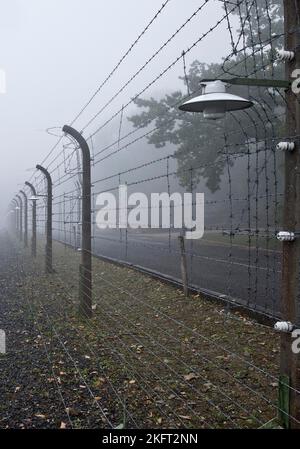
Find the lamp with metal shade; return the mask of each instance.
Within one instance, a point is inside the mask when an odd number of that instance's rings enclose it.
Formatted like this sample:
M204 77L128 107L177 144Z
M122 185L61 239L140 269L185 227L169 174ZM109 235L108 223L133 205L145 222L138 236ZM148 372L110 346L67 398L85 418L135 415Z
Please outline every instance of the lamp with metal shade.
M233 95L226 92L226 83L220 80L202 82L203 89L202 94L187 101L180 106L179 107L180 110L190 112L202 112L204 118L214 120L223 118L226 112L239 110L248 108L252 106L253 102L236 95Z

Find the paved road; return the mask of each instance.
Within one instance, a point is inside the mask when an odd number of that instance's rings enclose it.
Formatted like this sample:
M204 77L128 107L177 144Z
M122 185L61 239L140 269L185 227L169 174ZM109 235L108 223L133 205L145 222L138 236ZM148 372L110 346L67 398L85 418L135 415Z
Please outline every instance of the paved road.
M279 315L279 297L281 264L279 251L251 248L249 252L248 246L226 244L207 240L187 243L186 251L196 255L192 256L188 254L189 282L199 288L212 291L235 299L240 303L273 315ZM169 244L168 233L158 233L132 232L128 233L127 244L124 230L121 240L120 231L106 231L101 233L97 231L95 234L93 251L97 254L125 261L148 269L157 271L169 276L180 278L180 256L177 235L173 235Z

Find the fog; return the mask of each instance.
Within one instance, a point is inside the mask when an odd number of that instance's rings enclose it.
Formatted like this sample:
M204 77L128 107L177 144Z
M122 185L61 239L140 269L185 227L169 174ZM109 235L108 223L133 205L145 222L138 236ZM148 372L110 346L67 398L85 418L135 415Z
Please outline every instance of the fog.
M70 123L162 5L162 0L143 1L137 0L122 1L80 0L0 0L0 68L6 72L6 93L0 96L1 186L0 208L2 217L12 197L30 177L36 164L41 162L58 139L45 131L49 128L58 127L54 132L59 135L61 126ZM157 50L203 2L196 0L171 0L147 32L74 126L80 129ZM223 13L221 1L210 1L203 9L141 73L86 130L85 135L91 133L156 76L184 50L211 27ZM187 55L187 66L195 59L207 62L217 62L229 52L228 32L225 21L218 29L218 33L213 33ZM183 88L183 83L177 79L184 74L181 61L144 94L158 97L169 91ZM95 137L95 145L108 144L117 133L117 123L112 123ZM113 158L111 170L119 171L118 158ZM131 156L135 162L136 155L127 153L127 165L131 164ZM158 157L157 151L152 157Z

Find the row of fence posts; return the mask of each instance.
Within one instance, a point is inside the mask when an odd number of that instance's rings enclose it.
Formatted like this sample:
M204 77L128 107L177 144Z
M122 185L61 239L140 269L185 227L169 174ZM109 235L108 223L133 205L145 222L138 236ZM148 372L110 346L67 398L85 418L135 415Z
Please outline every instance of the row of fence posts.
M63 127L63 132L75 139L82 152L82 203L81 214L82 229L81 262L79 268L79 313L86 318L92 318L92 257L91 253L92 249L91 242L91 163L90 150L86 141L80 133L73 128L67 125ZM37 252L37 201L39 196L33 184L28 181L24 184L30 188L32 195L29 199L22 189L11 202L11 211L15 213L11 215L11 221L10 225L16 229L20 239L24 243L24 247L28 247L28 200L32 201L32 228L31 251L32 256L36 258ZM47 274L54 273L52 247L53 249L52 220L53 216L52 209L53 202L52 181L51 175L45 167L37 164L36 169L40 171L44 176L47 184L46 244L45 251L45 270Z

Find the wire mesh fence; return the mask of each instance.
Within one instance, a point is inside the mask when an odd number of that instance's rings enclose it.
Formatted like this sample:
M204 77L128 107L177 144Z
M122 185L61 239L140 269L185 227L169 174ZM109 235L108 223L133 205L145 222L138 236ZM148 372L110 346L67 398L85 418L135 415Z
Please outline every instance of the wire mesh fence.
M138 229L99 230L97 226L97 196L107 191L117 195L120 184L127 185L129 195L136 192L150 193L199 192L205 192L205 234L202 240L187 242L186 250L189 285L275 317L279 317L280 247L275 238L281 221L283 188L282 175L283 156L276 146L282 140L297 139L298 136L286 136L284 132L285 100L281 90L274 88L244 87L234 88L254 100L254 108L238 113L228 113L221 122L209 122L198 115L179 111L178 107L183 100L199 93L201 79L211 77L230 78L240 76L275 79L283 75L284 64L278 60L277 51L282 47L283 31L282 6L280 2L257 1L249 2L223 2L219 9L220 19L174 59L171 64L128 101L126 90L154 59L167 58L168 46L181 32L201 15L208 2L204 1L183 23L110 99L81 128L88 139L93 155L93 252L102 255L153 270L176 279L180 279L178 229L172 228L172 206L160 204L161 213L170 214L170 229ZM59 143L64 146L46 160L54 182L54 231L57 238L80 248L81 205L81 175L80 152L76 145L62 136ZM230 51L219 64L193 61L207 39L216 41L219 31L228 39ZM168 92L166 96L159 95L160 80L172 71L179 75L183 71L181 78L187 92ZM43 194L41 181L36 177L36 184ZM102 126L96 125L107 110ZM43 208L40 204L40 220L44 220ZM108 110L116 111L109 115Z

